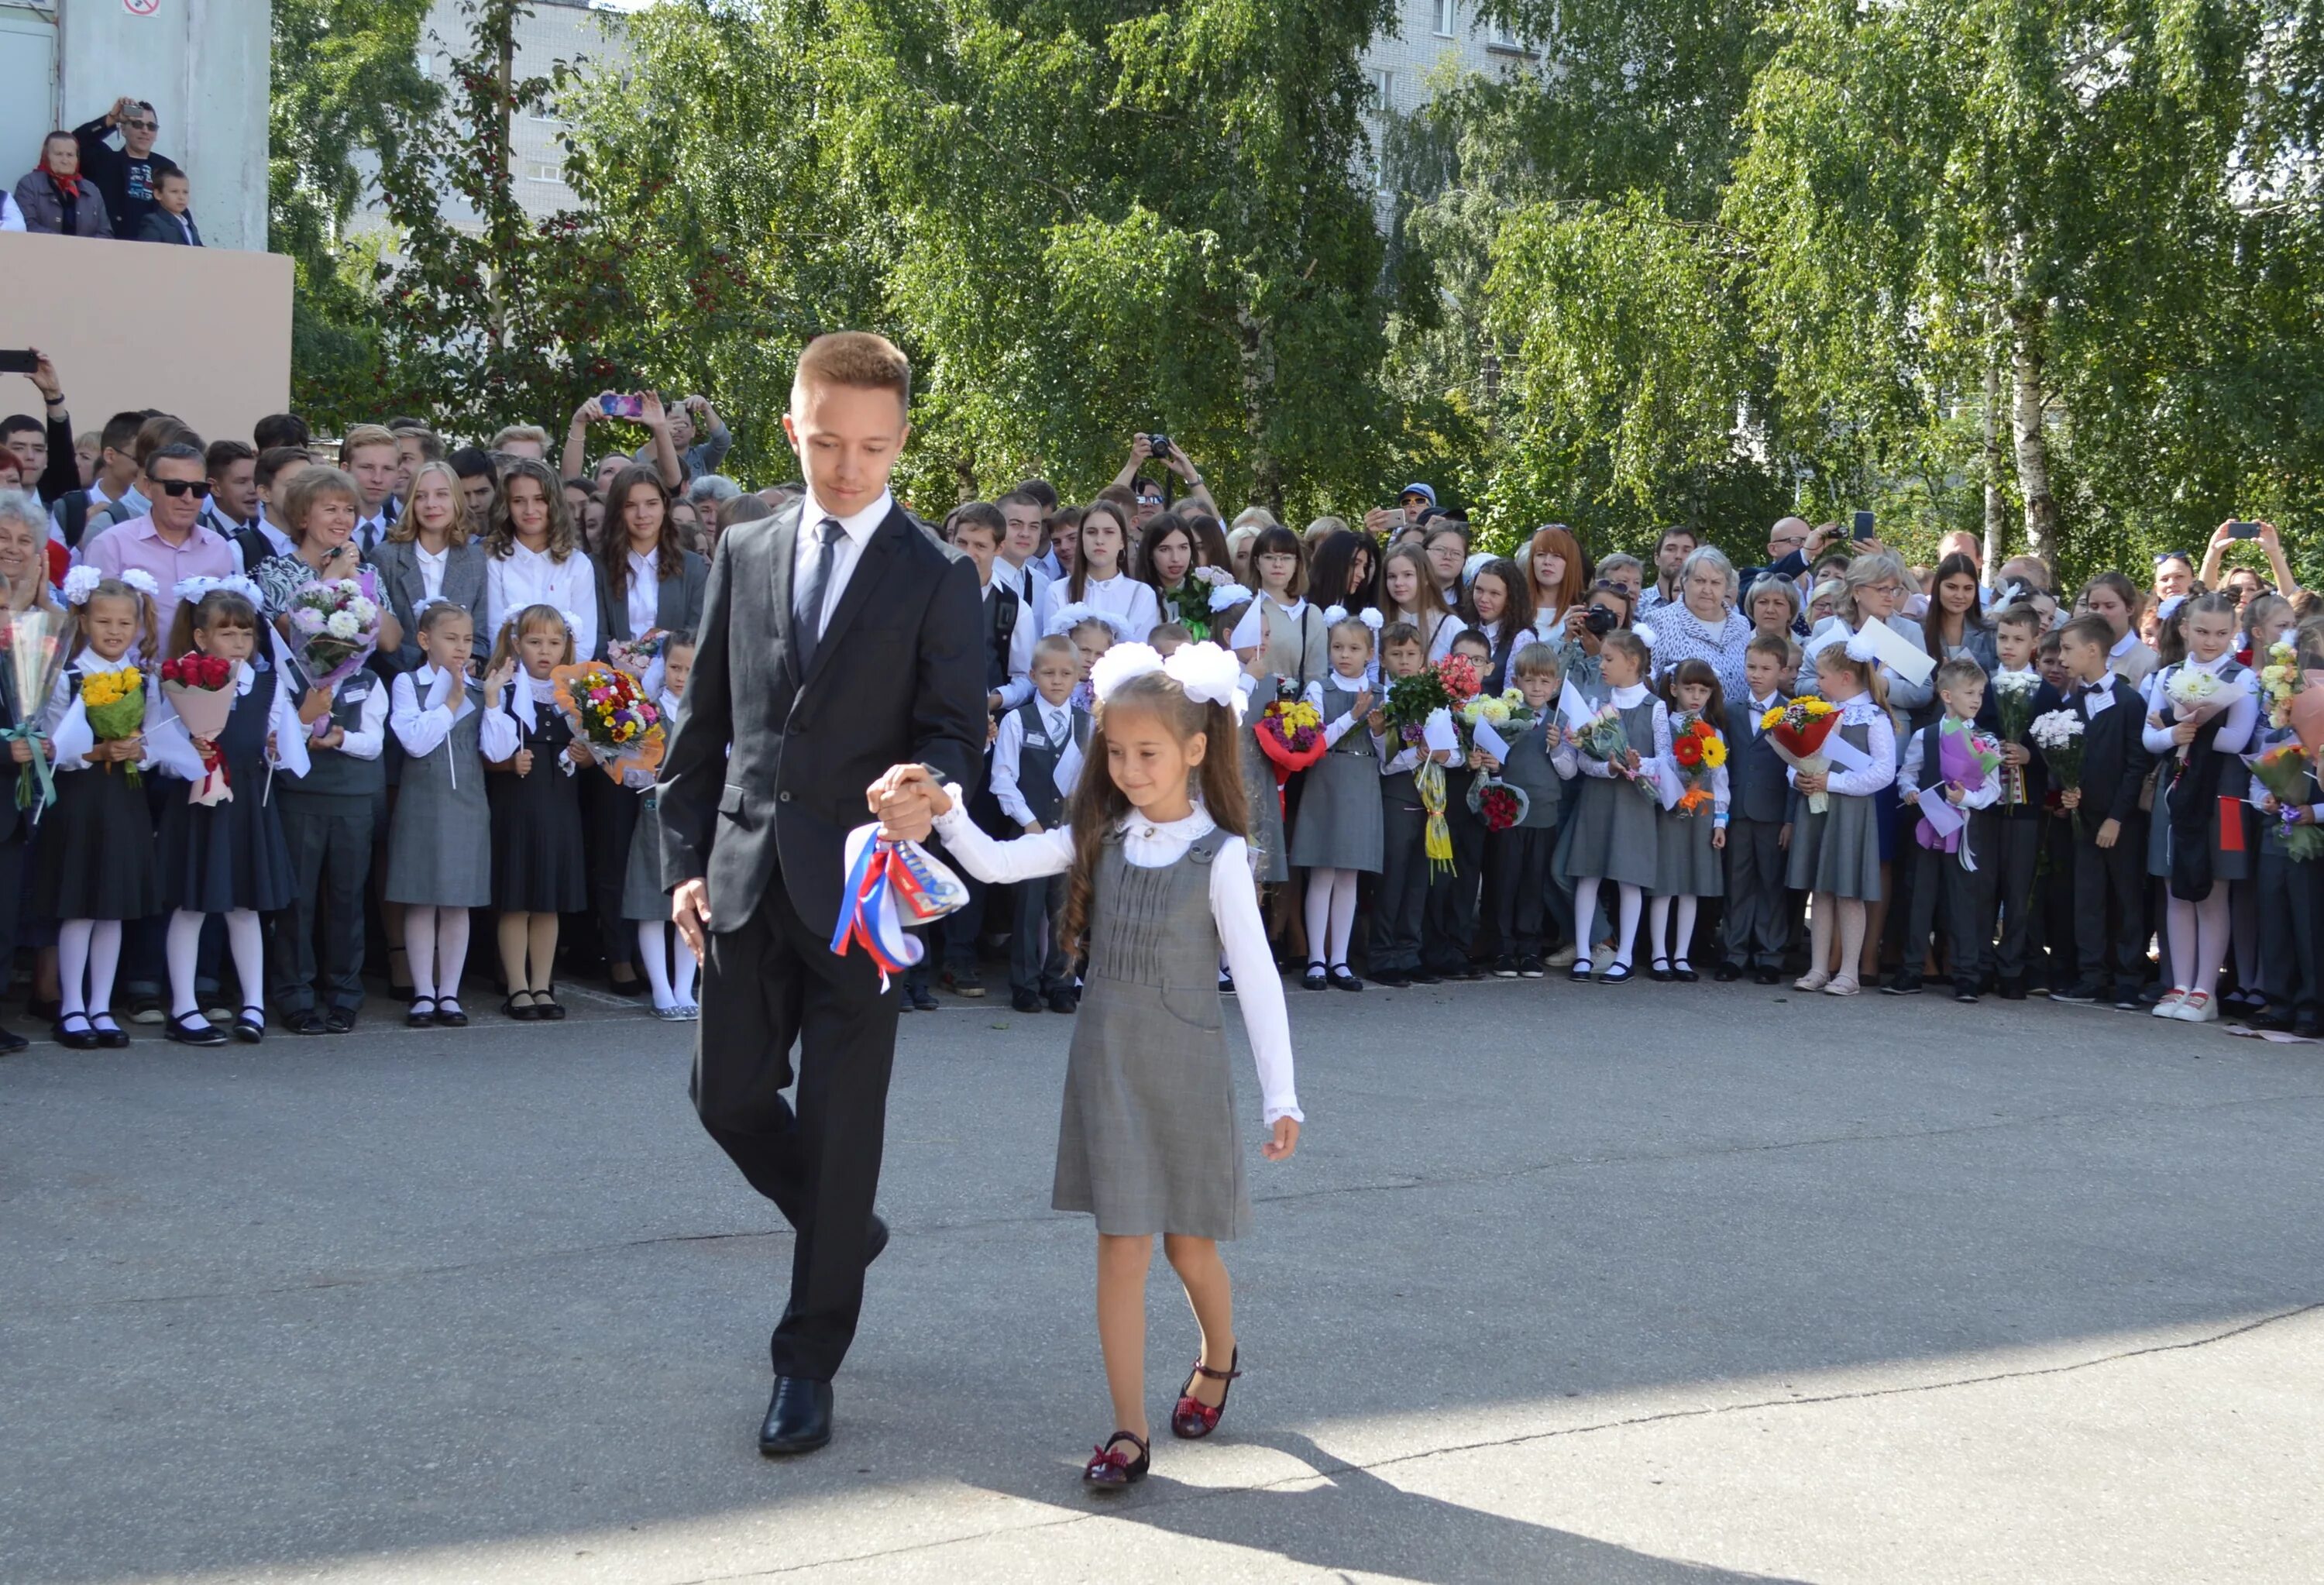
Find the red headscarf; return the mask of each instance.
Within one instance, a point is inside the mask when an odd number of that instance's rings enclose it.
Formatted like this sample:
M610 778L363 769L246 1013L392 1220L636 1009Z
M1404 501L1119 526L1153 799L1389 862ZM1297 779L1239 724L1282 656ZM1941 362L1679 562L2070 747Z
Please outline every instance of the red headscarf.
M77 200L82 194L82 185L84 179L77 175L69 176L59 173L51 167L45 146L38 169L46 175L60 190Z

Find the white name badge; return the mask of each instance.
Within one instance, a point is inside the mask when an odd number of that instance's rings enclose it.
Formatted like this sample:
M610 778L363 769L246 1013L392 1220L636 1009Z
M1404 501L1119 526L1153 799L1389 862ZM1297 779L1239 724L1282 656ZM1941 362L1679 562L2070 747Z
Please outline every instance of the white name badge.
M2102 692L2088 692L2083 696L2087 717L2093 718L2112 706L2114 700L2111 689Z

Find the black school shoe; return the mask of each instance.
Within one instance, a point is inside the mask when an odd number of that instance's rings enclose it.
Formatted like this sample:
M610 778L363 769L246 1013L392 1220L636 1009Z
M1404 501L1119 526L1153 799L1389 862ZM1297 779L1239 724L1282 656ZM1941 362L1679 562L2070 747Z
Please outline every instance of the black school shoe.
M1043 1004L1038 995L1032 991L1019 989L1011 991L1011 1010L1019 1013L1034 1014L1043 1010Z
M2051 1000L2070 1004L2091 1004L2099 1000L2099 991L2088 983L2079 981L2063 988L2052 991L2049 994Z
M1360 992L1364 989L1364 981L1359 978L1343 963L1333 967L1329 972L1328 981L1330 988L1336 991Z
M1325 965L1320 962L1310 962L1301 981L1302 989L1311 991L1320 991L1326 989L1328 981Z
M1765 986L1771 986L1780 983L1783 977L1781 971L1771 968L1762 967L1752 972L1751 977L1755 984Z
M1741 966L1729 962L1723 961L1713 969L1712 978L1715 982L1730 983L1741 980L1744 972Z
M1371 983L1381 988L1400 990L1411 988L1414 981L1406 972L1399 970L1381 970L1374 969L1370 976Z
M1900 972L1892 976L1883 989L1884 993L1900 996L1918 995L1923 991L1924 984L1923 977L1916 973L1907 973Z
M1495 958L1491 972L1495 978L1519 978L1519 964L1514 954L1503 952Z
M1537 980L1545 977L1546 968L1544 961L1538 954L1530 954L1520 958L1518 964L1518 973L1521 978Z

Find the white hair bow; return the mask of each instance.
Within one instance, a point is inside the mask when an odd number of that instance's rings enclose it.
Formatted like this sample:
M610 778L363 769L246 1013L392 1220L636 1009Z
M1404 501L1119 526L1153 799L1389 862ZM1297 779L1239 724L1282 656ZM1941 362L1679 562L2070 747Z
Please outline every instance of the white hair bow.
M1641 622L1632 622L1629 631L1650 649L1654 646L1656 640L1655 631L1651 626Z
M1090 677L1093 695L1102 704L1123 685L1136 677L1165 669L1160 653L1143 642L1127 642L1112 647L1093 665Z
M1251 599L1251 591L1238 584L1229 583L1213 587L1209 597L1209 608L1213 614L1240 606Z
M1868 629L1849 634L1846 650L1849 658L1860 663L1871 664L1879 661L1880 652L1876 640L1869 637Z
M193 576L182 580L175 585L173 593L180 602L198 602L212 591L224 590L240 594L256 606L263 604L263 594L256 585L245 577L237 575L224 577Z
M1350 613L1343 604L1334 604L1323 610L1323 618L1327 627L1334 626L1347 619Z
M1133 678L1157 672L1164 673L1193 700L1228 707L1240 720L1241 698L1237 680L1241 668L1231 652L1208 641L1184 645L1166 661L1157 650L1142 642L1125 642L1110 649L1091 669L1093 692L1101 705Z
M1847 645L1855 636L1838 618L1831 618L1811 639L1807 647L1808 657L1812 659L1834 644Z
M1376 633L1384 626L1384 620L1380 613L1377 608L1366 607L1359 614L1359 619L1368 629Z
M62 586L62 594L67 604L77 606L85 604L96 589L104 580L104 575L96 567L86 565L72 567L66 575Z
M152 574L141 568L129 568L119 574L119 581L148 598L159 598L160 590L158 583Z

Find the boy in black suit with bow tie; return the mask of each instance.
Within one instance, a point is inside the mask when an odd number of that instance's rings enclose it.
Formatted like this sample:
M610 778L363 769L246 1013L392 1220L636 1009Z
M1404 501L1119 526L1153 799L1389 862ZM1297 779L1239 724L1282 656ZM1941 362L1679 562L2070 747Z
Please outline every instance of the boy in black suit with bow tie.
M2142 742L2145 704L2129 682L2107 670L2115 634L2102 617L2082 617L2061 629L2060 654L2075 685L2066 703L2086 723L2080 786L2063 794L2075 832L2074 875L2080 975L2073 986L2052 992L2053 1000L2074 1002L2109 1000L2118 1009L2137 1011L2144 966L2146 814L2138 809L2139 792L2153 762Z

